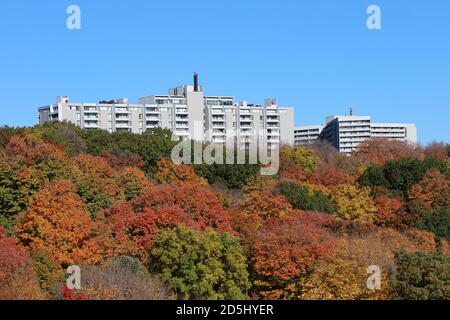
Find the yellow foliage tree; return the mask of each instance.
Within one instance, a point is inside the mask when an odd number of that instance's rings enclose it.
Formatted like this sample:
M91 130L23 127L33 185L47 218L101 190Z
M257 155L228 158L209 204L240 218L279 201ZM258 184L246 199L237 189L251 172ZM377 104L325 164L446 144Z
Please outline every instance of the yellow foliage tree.
M345 220L372 222L375 214L377 210L371 197L369 188L357 188L356 186L348 184L337 186L332 195L332 199L337 203L337 210L336 217Z
M293 159L297 165L301 166L305 171L307 173L311 173L319 161L318 157L314 153L312 150L304 147L300 147L292 148L286 147L281 150L282 155L284 155Z

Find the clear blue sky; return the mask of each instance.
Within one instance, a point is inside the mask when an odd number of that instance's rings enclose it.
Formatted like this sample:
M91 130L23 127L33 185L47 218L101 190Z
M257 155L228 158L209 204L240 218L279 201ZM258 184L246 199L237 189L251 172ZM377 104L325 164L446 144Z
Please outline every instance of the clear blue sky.
M90 102L121 97L136 101L141 96L166 93L169 87L191 83L193 71L199 72L207 95L234 95L238 99L261 104L265 98L276 97L281 105L295 106L296 125L322 123L326 115L346 113L351 105L359 115L371 115L376 122L415 122L419 130L419 139L423 144L435 140L450 142L450 0L301 0L241 1L113 0L44 0L38 1L0 0L0 84L1 102L0 125L33 125L37 122L36 107L54 102L56 95L68 95L76 102ZM366 27L366 9L371 4L378 4L382 11L382 31L369 31ZM72 4L80 5L82 15L82 30L72 32L66 28L66 8Z

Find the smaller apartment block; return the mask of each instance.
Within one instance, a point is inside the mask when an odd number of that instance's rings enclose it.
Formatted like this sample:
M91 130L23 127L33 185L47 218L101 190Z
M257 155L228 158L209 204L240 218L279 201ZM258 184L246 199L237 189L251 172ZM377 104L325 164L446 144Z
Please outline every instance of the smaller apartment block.
M402 141L413 144L417 144L417 130L415 124L387 123L373 123L370 116L357 116L350 115L346 116L333 116L327 117L325 126L318 125L312 126L296 127L294 137L296 145L303 145L312 143L318 139L327 141L342 153L350 154L355 150L361 142L370 138L384 138Z
M319 139L319 137L323 130L325 126L323 125L313 125L309 126L304 126L296 127L294 130L294 134L295 144L296 146L307 145L313 143Z

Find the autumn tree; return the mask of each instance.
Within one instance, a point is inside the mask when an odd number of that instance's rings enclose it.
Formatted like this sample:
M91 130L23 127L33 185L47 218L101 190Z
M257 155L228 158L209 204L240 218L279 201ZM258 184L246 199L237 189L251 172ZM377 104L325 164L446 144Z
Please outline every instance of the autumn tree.
M378 196L374 199L374 203L376 207L376 212L374 216L374 223L380 226L385 227L393 227L398 225L399 223L402 207L403 209L403 201L397 198L389 197L383 194Z
M227 233L219 233L210 229L200 232L183 226L179 226L171 231L162 231L158 234L155 247L151 252L150 267L159 273L160 277L165 281L185 299L236 300L246 299L250 285L245 257L238 238L233 237Z
M42 299L44 296L40 289L38 279L32 265L31 260L25 250L15 239L6 237L4 229L0 226L0 300L19 300Z
M265 222L267 220L274 217L281 217L294 214L295 211L291 204L286 199L286 198L280 195L274 195L269 192L251 192L238 207L234 208L229 211L231 218L231 222L235 230L237 230L246 240L253 237L253 233L257 231Z
M326 186L327 187L334 187L338 185L349 183L352 180L343 170L331 165L327 164L322 164L316 168L308 179L308 182L313 184Z
M91 261L96 262L99 258L97 251L92 240L95 230L94 225L88 212L84 209L84 204L76 193L76 189L72 182L68 180L60 180L46 185L43 189L36 193L31 202L29 207L17 222L15 228L19 238L24 245L32 251L37 250L48 250L53 256L56 261L63 266L71 265L77 263Z
M143 171L135 167L125 167L119 171L116 180L118 187L123 191L126 202L136 198L148 188L153 185L145 175Z
M283 147L281 151L282 154L294 160L295 164L299 166L304 169L307 174L311 173L317 164L319 160L312 150L308 148L304 147L294 147L296 148Z
M254 288L259 298L268 299L297 299L301 293L301 279L305 277L312 271L315 264L330 257L335 247L335 239L328 233L303 219L303 214L270 219L256 235L252 258L252 271Z
M122 199L123 195L122 191L118 185L116 172L110 167L106 161L101 158L85 154L81 154L73 159L74 163L79 169L79 173L75 179L74 179L80 196L87 204L88 210L93 214L104 208L107 208L117 201Z
M33 268L35 271L39 280L40 287L46 292L49 297L55 297L65 277L64 271L59 263L55 259L53 255L49 250L45 249L39 249L33 250L30 254Z
M366 165L383 165L391 160L407 157L420 159L424 159L423 153L421 150L404 142L391 139L377 138L367 139L361 143L353 154L354 157Z
M361 221L372 222L377 211L370 194L370 190L367 188L357 188L356 186L347 184L336 187L332 195L332 198L336 204L337 208L335 216L339 218L345 220Z
M156 172L154 178L158 183L163 184L173 184L177 185L187 183L194 183L201 185L207 185L207 180L198 176L192 166L188 165L178 165L166 159L162 158L156 164Z
M423 210L430 210L435 209L441 207L445 207L450 208L450 188L449 183L445 176L436 169L430 169L419 182L412 186L411 190L409 192L409 200L417 202Z
M131 167L142 168L145 164L142 158L138 155L131 152L127 150L122 150L103 150L99 155L99 157L103 158L111 167L117 170L127 167Z
M428 157L437 158L443 160L447 160L450 156L448 153L449 147L446 143L434 141L426 146L424 151L426 156Z
M233 233L230 223L230 220L216 194L207 187L196 184L186 184L179 186L168 185L154 186L149 188L140 196L131 202L134 212L143 212L147 209L154 210L168 208L178 208L182 215L183 224L202 230L208 227L221 231Z
M15 215L27 208L30 199L44 184L55 179L67 178L71 178L74 173L73 169L70 165L69 159L59 147L53 144L47 143L37 136L30 134L26 134L22 136L12 136L6 145L4 150L0 152L0 215L7 221L11 222Z
M108 259L101 265L86 265L82 267L81 289L81 294L85 295L89 300L165 300L173 298L173 295L164 283L155 275L150 274L138 259L124 256Z

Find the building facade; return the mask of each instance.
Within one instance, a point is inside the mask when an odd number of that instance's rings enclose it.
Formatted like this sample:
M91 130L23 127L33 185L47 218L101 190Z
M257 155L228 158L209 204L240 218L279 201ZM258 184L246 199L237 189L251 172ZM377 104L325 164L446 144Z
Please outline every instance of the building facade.
M136 133L142 133L157 127L168 128L177 136L182 138L211 143L233 143L239 147L245 147L253 142L262 141L271 148L284 144L294 145L294 115L293 108L280 108L275 99L267 99L263 105L256 105L245 102L236 102L233 96L204 96L203 87L198 85L198 77L194 76L194 86L187 85L169 89L168 95L156 95L140 98L138 104L130 104L127 99L114 100L95 103L74 103L66 96L57 97L57 103L38 108L40 124L50 121L66 121L74 123L84 129L101 129L111 132L124 131Z
M294 142L295 146L299 146L308 145L313 143L318 140L325 126L323 125L313 125L309 126L300 126L295 128L294 131Z
M349 115L345 116L332 116L326 117L326 126L314 126L298 127L295 132L295 145L303 145L306 143L312 143L315 139L319 139L327 141L339 151L345 154L350 154L357 149L360 143L370 138L381 138L392 139L412 144L417 144L417 130L415 124L387 123L373 123L370 116L360 116ZM320 131L319 135L316 134Z

